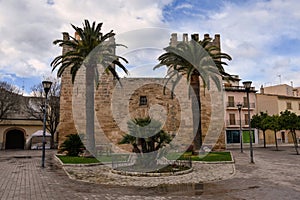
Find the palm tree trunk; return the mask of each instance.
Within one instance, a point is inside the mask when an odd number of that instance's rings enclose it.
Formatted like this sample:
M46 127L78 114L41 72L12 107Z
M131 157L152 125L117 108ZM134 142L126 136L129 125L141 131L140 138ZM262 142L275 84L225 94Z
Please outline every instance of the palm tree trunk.
M94 126L94 79L95 73L94 69L95 65L91 64L90 65L86 67L86 146L87 150L91 153L95 152L95 145Z
M142 150L142 153L147 153L148 152L146 142L144 138L140 138L140 142Z
M193 90L193 94L191 95L192 101L192 106L193 120L193 124L194 142L193 140L194 146L194 152L199 152L200 149L202 145L202 137L201 118L201 110L200 91L200 79L198 75L197 74L193 74L191 77L190 85L192 90Z

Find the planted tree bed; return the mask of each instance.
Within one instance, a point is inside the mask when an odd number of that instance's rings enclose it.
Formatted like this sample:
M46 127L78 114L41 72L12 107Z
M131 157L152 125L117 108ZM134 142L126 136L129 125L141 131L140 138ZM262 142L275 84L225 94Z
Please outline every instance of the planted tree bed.
M177 165L158 165L154 167L147 168L147 166L132 165L130 166L125 166L116 168L116 170L126 171L131 172L138 172L155 173L162 173L173 172L182 171L190 169L190 167ZM155 168L157 169L154 169Z
M176 165L171 165L158 165L154 167L152 166L148 168L147 167L147 166L134 165L128 166L119 167L115 169L112 170L113 173L122 175L135 176L152 176L150 177L157 176L164 176L179 175L186 174L192 172L193 169L191 167Z

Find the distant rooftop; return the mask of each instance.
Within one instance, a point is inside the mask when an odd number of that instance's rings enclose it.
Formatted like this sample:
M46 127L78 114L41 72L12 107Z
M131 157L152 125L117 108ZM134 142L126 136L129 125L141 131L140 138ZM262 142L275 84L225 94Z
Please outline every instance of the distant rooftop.
M265 94L279 95L284 96L296 97L300 97L300 87L295 87L285 84L281 84L272 86L265 87L261 86L260 91L260 93Z

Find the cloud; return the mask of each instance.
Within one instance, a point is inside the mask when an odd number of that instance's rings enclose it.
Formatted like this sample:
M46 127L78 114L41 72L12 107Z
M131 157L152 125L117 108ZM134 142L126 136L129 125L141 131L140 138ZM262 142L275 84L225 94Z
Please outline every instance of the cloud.
M192 5L187 3L182 3L184 4L181 4L175 7L174 9L177 10L187 8L192 8L193 6Z
M24 0L20 1L0 1L0 17L1 21L0 30L0 34L2 38L0 41L0 69L3 74L15 74L19 77L30 77L39 76L43 73L50 73L48 59L60 51L53 51L52 46L52 41L56 34L55 32L59 32L56 25L56 21L59 21L56 15L52 15L51 8L41 1L31 1ZM44 69L37 69L42 65ZM39 63L39 67L35 65Z
M293 80L295 85L300 85L300 79L297 78L300 49L300 37L299 33L300 25L300 5L297 0L270 0L266 1L256 0L239 1L235 0L218 1L204 0L199 1L187 0L155 0L151 1L129 0L104 0L99 3L92 0L47 0L43 1L33 0L21 0L17 1L0 1L0 33L1 37L0 44L0 80L11 80L12 74L14 79L38 80L51 73L50 61L61 53L61 48L52 44L53 40L62 38L62 32L68 32L74 34L70 24L81 26L84 19L92 21L103 22L103 32L114 30L117 34L116 38L118 43L126 44L129 48L117 51L121 53L135 52L136 49L151 48L161 49L169 44L170 32L179 32L178 38L184 32L191 34L197 32L201 34L208 33L212 35L216 33L221 34L221 40L222 50L232 56L233 60L226 69L230 73L239 74L242 79L252 80L256 87L267 82L274 82L278 74L282 74L282 80ZM157 54L151 51L146 54L142 51L130 57L132 63L129 67L133 70L133 75L142 75L144 70L146 74L157 73L152 71L152 66L156 61ZM144 60L138 59L140 55ZM26 84L31 84L29 80ZM37 82L32 82L33 86Z
M43 77L51 73L50 61L61 53L61 48L52 44L53 40L62 38L61 32L68 32L72 35L74 32L70 25L71 23L77 26L82 26L83 19L88 19L91 21L103 22L103 32L107 32L113 30L117 33L122 33L136 29L152 27L164 27L162 12L162 7L170 2L170 0L161 0L147 1L131 0L130 2L123 0L112 1L110 0L104 0L100 3L90 0L72 0L56 1L21 0L19 1L0 1L0 34L2 38L0 41L0 71L2 80L10 74L16 74L16 79L30 77L34 80L39 80L39 77Z
M139 28L158 26L159 27L163 26L162 19L162 7L170 1L168 0L159 0L149 1L131 0L130 2L123 0L113 1L105 0L98 4L91 0L84 0L86 1L79 0L74 2L73 0L67 0L63 1L59 1L55 2L54 8L58 14L63 20L77 25L81 25L81 22L86 18L92 21L104 22L104 31L109 31L112 29L118 32L123 32L128 31ZM68 23L63 26L64 30L71 30Z
M299 56L300 49L299 42L300 37L299 33L300 15L299 13L300 5L297 1L271 0L269 1L245 1L241 2L235 1L224 1L220 4L215 4L215 9L211 9L201 13L204 17L192 20L190 15L177 14L181 17L178 17L174 13L168 23L172 26L180 25L180 31L191 33L200 31L201 34L208 33L221 33L221 40L222 50L232 56L233 60L226 69L229 73L238 74L243 79L253 80L256 87L265 82L273 82L274 78L280 73L286 77L286 80L294 79L294 85L300 85L300 80L295 78L295 71L297 64L295 61ZM189 12L194 13L199 11L198 5L195 2ZM278 70L273 70L276 65ZM300 70L296 70L298 74Z

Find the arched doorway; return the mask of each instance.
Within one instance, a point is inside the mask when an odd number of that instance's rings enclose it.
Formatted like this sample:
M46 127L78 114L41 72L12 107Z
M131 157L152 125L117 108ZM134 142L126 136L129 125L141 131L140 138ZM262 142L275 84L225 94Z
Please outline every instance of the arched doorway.
M25 144L24 133L22 131L15 129L13 130L11 130L6 133L6 136L5 149L24 149L24 142Z

